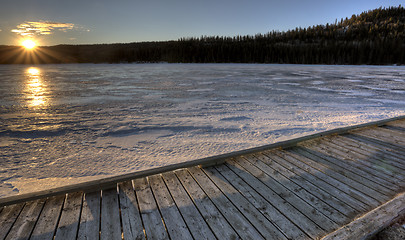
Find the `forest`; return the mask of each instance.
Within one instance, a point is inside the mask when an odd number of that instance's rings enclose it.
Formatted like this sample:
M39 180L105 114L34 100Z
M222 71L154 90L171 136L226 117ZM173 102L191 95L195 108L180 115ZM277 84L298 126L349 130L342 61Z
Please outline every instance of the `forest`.
M171 41L126 43L118 44L70 45L61 45L42 47L37 47L35 51L28 51L18 46L0 46L0 63L5 64L68 63L141 63L158 62L181 63L277 63L300 64L339 64L400 65L405 64L405 9L401 5L397 7L379 8L330 23L304 28L298 28L283 32L273 31L263 34L227 37L221 36L186 37Z

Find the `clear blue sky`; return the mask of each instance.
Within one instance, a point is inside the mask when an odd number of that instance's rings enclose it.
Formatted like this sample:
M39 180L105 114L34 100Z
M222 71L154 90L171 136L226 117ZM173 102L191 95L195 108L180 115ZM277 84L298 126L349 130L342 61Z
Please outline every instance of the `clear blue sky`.
M284 31L298 27L306 27L321 24L331 23L342 18L380 7L397 6L404 2L397 0L340 0L336 1L320 0L200 0L70 0L63 1L56 0L3 0L0 6L0 44L18 45L21 38L32 37L42 45L70 44L117 43L148 41L176 40L182 37L198 37L202 35L212 35L229 36L264 33L274 30Z

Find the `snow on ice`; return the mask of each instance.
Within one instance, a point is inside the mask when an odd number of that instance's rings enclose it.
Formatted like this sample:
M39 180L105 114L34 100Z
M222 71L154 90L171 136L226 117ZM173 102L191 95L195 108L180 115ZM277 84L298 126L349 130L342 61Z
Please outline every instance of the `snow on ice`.
M30 66L0 66L0 197L55 187L72 183L206 157L272 143L335 128L372 121L405 114L405 67L347 66L323 66L244 64L122 64L114 65L70 64L66 65L38 65L33 72Z

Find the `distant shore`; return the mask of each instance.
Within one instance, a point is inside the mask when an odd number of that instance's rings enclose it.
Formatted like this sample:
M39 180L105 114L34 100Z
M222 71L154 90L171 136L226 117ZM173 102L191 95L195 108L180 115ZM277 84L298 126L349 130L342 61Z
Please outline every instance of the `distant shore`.
M170 41L80 45L63 45L40 47L29 50L16 46L0 46L0 64L75 63L155 63L159 62L178 63L246 63L311 64L365 65L405 65L405 46L402 41L405 37L405 9L401 6L397 7L381 8L369 11L338 21L333 24L319 25L306 28L298 28L284 32L273 31L263 34L227 37L221 36L207 36L184 38Z

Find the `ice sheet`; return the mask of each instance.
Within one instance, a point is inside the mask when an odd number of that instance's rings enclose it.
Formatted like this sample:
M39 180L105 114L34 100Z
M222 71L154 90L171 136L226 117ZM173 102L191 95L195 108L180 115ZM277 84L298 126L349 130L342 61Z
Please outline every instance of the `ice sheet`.
M242 64L120 64L116 65L68 64L70 65L0 66L0 197L44 189L77 182L211 156L285 140L329 129L388 118L405 114L405 67L343 66L325 66Z

